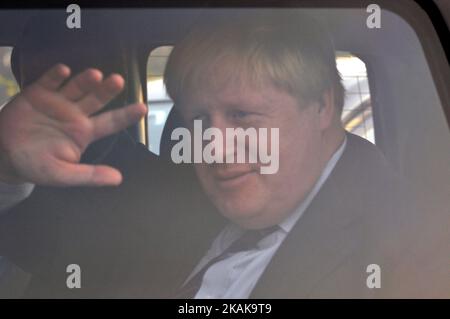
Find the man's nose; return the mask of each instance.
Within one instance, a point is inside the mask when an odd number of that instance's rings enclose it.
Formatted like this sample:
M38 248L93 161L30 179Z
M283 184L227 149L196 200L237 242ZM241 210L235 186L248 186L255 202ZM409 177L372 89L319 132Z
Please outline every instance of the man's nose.
M235 162L236 152L235 142L231 133L227 138L227 129L232 130L234 129L233 126L224 119L220 117L216 117L212 118L210 124L212 128L218 129L221 133L222 138L215 138L210 142L214 144L213 145L217 157L221 159L223 163L230 162L230 161Z

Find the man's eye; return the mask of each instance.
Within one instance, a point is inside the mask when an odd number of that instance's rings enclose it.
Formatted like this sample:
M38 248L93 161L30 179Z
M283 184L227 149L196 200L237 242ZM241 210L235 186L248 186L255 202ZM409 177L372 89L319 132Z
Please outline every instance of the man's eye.
M196 115L191 118L191 122L196 121L194 120L199 120L204 121L206 117L206 116L202 114L197 114L199 115Z
M251 114L249 112L241 111L235 111L232 113L232 117L236 119L240 119L244 118L249 115Z

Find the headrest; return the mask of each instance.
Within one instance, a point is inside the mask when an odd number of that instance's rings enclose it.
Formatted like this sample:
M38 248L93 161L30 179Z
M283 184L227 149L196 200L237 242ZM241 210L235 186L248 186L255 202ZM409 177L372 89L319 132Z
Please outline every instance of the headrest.
M12 69L18 83L23 87L33 82L44 72L56 63L65 63L72 68L73 75L89 67L96 67L106 73L115 72L121 73L125 72L120 41L121 37L117 35L114 25L107 16L98 11L91 10L83 13L80 29L69 29L66 25L67 13L63 10L48 10L39 13L29 19L21 36L14 46L11 59Z
M171 140L171 135L174 129L179 127L183 127L183 123L182 119L177 110L176 104L174 105L171 110L166 121L161 138L160 147L160 156L161 156L170 160L172 147L178 142Z

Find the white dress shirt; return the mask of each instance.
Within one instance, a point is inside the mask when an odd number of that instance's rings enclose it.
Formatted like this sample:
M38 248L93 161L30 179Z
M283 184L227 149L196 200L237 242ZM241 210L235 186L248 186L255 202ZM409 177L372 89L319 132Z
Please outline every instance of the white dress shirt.
M0 181L0 214L15 205L27 198L30 195L34 188L34 184L29 183L17 184L8 184Z
M219 298L248 298L254 287L278 248L314 198L328 177L343 153L347 142L347 137L330 159L326 165L315 185L307 196L292 214L279 224L280 229L262 239L259 243L257 248L232 254L229 257L211 265L204 275L201 287L194 298L196 299ZM246 231L235 224L231 223L224 228L214 241L210 248L191 274L187 279L186 282L206 265L209 261L218 256Z

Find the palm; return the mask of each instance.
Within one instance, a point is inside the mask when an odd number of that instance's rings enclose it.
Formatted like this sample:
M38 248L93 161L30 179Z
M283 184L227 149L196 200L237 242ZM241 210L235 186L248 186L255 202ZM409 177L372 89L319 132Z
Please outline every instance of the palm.
M14 177L21 180L46 185L114 185L121 182L121 173L111 167L99 165L87 165L79 163L81 155L89 144L98 139L121 130L139 120L145 113L145 106L141 104L134 104L121 109L92 116L121 91L123 87L123 79L116 74L103 80L100 72L95 70L87 70L76 76L61 87L62 82L69 76L70 70L61 64L51 69L36 82L29 86L0 112L0 146L4 157L6 156Z

